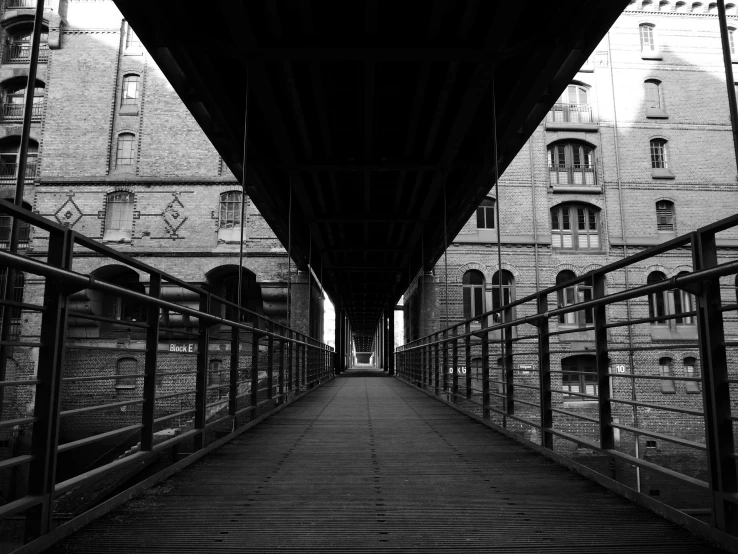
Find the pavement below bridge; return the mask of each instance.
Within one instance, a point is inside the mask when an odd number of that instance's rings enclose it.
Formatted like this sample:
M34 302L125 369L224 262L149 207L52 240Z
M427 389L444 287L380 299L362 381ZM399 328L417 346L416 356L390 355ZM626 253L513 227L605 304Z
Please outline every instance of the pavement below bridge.
M379 551L426 552L440 551L579 553L606 552L691 553L721 552L685 530L595 484L397 380L377 371L360 369L339 376L171 478L107 514L52 548L52 552L128 553L135 552L375 552Z

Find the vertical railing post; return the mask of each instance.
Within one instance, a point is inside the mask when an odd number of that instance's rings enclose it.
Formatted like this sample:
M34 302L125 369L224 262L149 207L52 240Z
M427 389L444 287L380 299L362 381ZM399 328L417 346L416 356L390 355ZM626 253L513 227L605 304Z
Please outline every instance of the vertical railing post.
M389 349L388 366L388 371L389 375L395 375L396 371L395 364L396 366L395 341L395 331L394 326L395 314L394 305L391 306L389 313L388 345Z
M471 337L469 334L471 330L471 324L467 321L464 326L465 338L465 366L466 370L465 375L466 399L470 400L472 397L471 351Z
M240 329L234 326L231 330L229 383L229 415L234 418L233 423L234 428L238 427L238 423L236 414L238 410L237 405L238 385L240 358Z
M435 333L437 334L432 335L433 346L434 360L434 371L433 375L434 379L433 385L434 389L434 393L436 396L439 395L440 387L440 365L441 361L440 354L440 347L439 343L440 337L440 333Z
M158 304L149 304L146 309L147 313L146 347L145 358L145 367L143 383L142 423L141 438L141 451L150 451L153 446L154 425L156 396L156 377L158 361L158 350L160 311ZM149 296L153 299L159 299L161 292L161 275L157 273L150 273Z
M260 328L260 317L256 314L253 318L252 327L252 344L251 367L251 386L250 395L251 415L250 419L253 421L257 418L258 392L259 354L259 341L261 337Z
M448 335L448 331L444 329L443 334L443 341L442 345L443 351L443 391L446 392L449 390L449 371L450 367L449 360L449 352Z
M452 395L452 402L456 403L456 400L458 392L458 337L458 326L453 328L452 357L453 375L451 395Z
M482 379L482 396L483 418L486 419L490 419L490 393L489 372L490 368L489 357L489 331L484 331L481 335ZM486 329L488 321L487 315L482 318L482 329Z
M734 534L738 532L738 507L725 499L729 496L735 495L738 490L735 455L729 378L719 277L702 281L695 289L697 302L697 322L702 380L706 443L712 495L714 524L718 529ZM716 238L714 233L693 233L693 270L704 270L718 265Z
M539 388L540 404L541 442L542 446L549 449L553 449L553 436L550 431L553 425L551 385L549 318L544 316L537 321L538 331ZM537 301L538 314L545 314L548 310L548 295L539 293Z
M273 401L273 382L274 360L274 338L272 334L274 331L274 326L270 321L267 326L267 328L270 333L267 339L267 391L266 398Z
M612 424L612 416L609 368L609 358L607 329L606 304L598 304L593 310L596 358L598 382L598 395L600 448L605 449L614 449L614 434ZM606 279L604 273L597 272L593 277L593 295L595 299L603 299L606 293L605 288Z
M505 353L503 364L505 392L505 411L506 415L513 415L515 412L514 391L513 346L513 327L507 327L503 329ZM511 322L513 319L512 308L505 306L503 313L503 322ZM505 425L507 422L507 418L505 418Z
M198 324L199 329L195 392L195 409L194 428L199 431L194 440L194 450L199 450L203 448L205 444L206 399L208 363L209 329L209 322L200 317ZM203 313L210 313L211 303L211 293L204 293L200 295L199 311Z
M294 381L294 343L291 339L293 338L293 331L287 328L287 336L288 340L287 345L287 389L290 394L295 394Z
M56 482L56 470L60 415L67 327L68 308L67 304L70 291L60 283L47 278L44 287L44 310L41 320L39 356L37 364L37 381L34 406L34 422L32 426L31 454L34 458L30 463L28 481L28 496L42 496L43 502L27 511L25 535L28 542L50 531L53 514L54 491ZM48 264L71 270L73 250L73 234L69 231L52 231L49 238Z

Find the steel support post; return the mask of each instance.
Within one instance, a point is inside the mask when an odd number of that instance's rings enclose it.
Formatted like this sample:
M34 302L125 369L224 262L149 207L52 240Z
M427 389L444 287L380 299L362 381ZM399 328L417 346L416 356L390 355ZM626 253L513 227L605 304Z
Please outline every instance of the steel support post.
M438 342L441 333L436 333L433 337L433 393L438 396L441 386L441 378L440 374L441 368L441 348Z
M294 343L290 340L288 340L287 345L287 388L288 392L292 394L295 390L294 383ZM292 339L293 335L292 331L288 329L287 332L287 338Z
M465 343L465 366L466 370L465 375L466 399L470 400L472 397L471 351L471 337L469 334L472 326L467 322L464 327L464 331L466 335L464 339Z
M548 317L544 317L538 320L538 349L539 371L540 414L541 432L541 442L542 446L549 449L553 449L553 435L549 432L553 425L551 385L550 348L549 321ZM548 296L545 294L540 294L537 300L538 314L545 314L548 310Z
M609 360L606 308L606 304L599 304L593 308L596 358L598 382L599 431L600 439L600 447L608 450L614 448L614 435L612 423L611 391L609 374ZM595 299L602 299L606 296L605 287L606 280L604 273L596 273L593 277L593 291Z
M490 393L489 372L490 368L489 357L489 332L483 332L481 337L482 377L482 396L483 418L486 419L490 419ZM486 322L487 318L483 317L483 328L487 326Z
M238 421L236 420L238 388L238 384L240 360L240 332L238 328L234 327L231 329L230 356L229 387L229 415L234 418L233 425L234 428L238 427Z
M26 512L25 540L29 541L46 533L51 529L55 486L60 413L67 328L68 307L67 303L69 292L60 283L47 279L44 288L44 310L41 320L39 356L37 366L34 412L35 421L32 426L31 454L33 458L29 465L28 486L28 495L42 497L43 502ZM72 234L67 231L55 231L50 234L48 262L52 265L71 270L73 249Z
M250 401L250 405L252 408L250 420L252 421L257 418L258 392L259 354L259 342L262 334L259 332L260 324L260 316L255 316L253 321L252 340L251 367L251 380Z
M452 364L453 370L452 391L452 402L456 403L456 396L458 393L458 366L459 368L458 359L458 327L454 327L453 331L452 348Z
M504 374L505 408L506 415L513 415L515 412L514 387L513 350L513 327L506 327L503 331L503 335L505 351L505 355L503 360ZM505 307L503 313L504 321L507 322L514 320L511 307ZM505 418L505 424L508 422Z
M273 383L274 361L274 337L270 334L267 339L267 391L266 398L273 401ZM268 329L273 332L275 327L270 322L268 325Z
M208 364L209 330L208 322L200 318L198 325L199 329L195 394L195 409L194 428L200 432L194 437L194 450L201 450L205 445L206 399ZM211 293L204 293L200 295L199 312L210 313L211 303Z
M146 347L145 358L145 372L143 382L142 426L141 435L141 451L150 451L153 447L153 441L156 395L156 384L158 367L158 352L160 309L156 304L149 304L146 309L147 313ZM149 297L159 300L161 292L161 276L157 273L150 273Z
M342 347L342 329L343 321L342 323L343 313L340 301L337 304L335 314L336 312L335 329L334 338L336 354L334 358L334 370L335 374L340 374L342 370L341 369L340 363Z
M443 354L442 358L443 368L443 377L442 381L443 387L443 391L446 392L449 390L449 371L450 367L449 360L449 351L448 336L448 332L446 329L443 333L443 340L442 344Z
M702 382L707 453L713 504L714 525L719 529L733 534L738 533L738 506L725 499L738 493L734 441L728 366L719 278L702 281L701 286L691 292L697 293L697 316ZM718 265L715 233L693 233L693 270L704 270Z
M396 366L395 343L395 330L394 326L395 318L395 314L394 305L390 309L390 313L388 335L388 339L390 347L389 352L389 362L388 371L390 375L395 375L396 371L395 364Z

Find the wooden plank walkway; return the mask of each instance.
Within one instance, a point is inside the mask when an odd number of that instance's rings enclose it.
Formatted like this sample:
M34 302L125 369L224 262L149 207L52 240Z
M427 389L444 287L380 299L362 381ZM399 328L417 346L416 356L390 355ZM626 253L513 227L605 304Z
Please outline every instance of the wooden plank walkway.
M608 552L691 553L720 552L685 530L579 476L393 378L367 372L346 372L150 491L109 513L53 548L52 552L130 553L135 552L374 552L381 551L424 552L442 551L579 553Z

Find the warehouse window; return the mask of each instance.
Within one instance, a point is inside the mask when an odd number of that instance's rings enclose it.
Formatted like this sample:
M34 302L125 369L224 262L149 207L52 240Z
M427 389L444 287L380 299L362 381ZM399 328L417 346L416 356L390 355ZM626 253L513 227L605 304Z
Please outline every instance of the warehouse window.
M495 207L494 200L490 198L485 198L481 203L477 209L477 229L494 229L495 225Z
M659 11L663 12L667 12L670 11L670 4L668 0L661 0L659 4Z
M242 191L229 191L220 194L218 233L218 240L222 242L231 243L240 243L242 236L241 215Z
M10 307L10 337L12 341L20 336L22 311L21 307ZM24 293L25 277L23 273L16 271L14 277L14 285L10 297L13 302L23 303L24 298ZM0 291L5 290L8 269L4 267L0 267ZM0 322L3 322L3 315L4 307L0 305Z
M135 74L128 74L123 77L121 99L121 106L137 105L140 95L140 87L141 79L139 75Z
M660 381L661 391L662 394L674 394L676 391L673 379L672 380L673 374L672 359L668 357L663 357L659 359L660 373L663 379Z
M594 149L586 144L575 142L559 142L548 147L550 185L555 186L593 186L597 184L596 179L594 155Z
M655 46L654 33L654 25L645 23L640 25L640 32L641 52L650 52L656 50Z
M687 3L683 1L677 1L675 5L675 11L678 12L683 13L687 11Z
M502 270L502 281L500 284L500 272L495 272L492 278L492 309L496 310L514 301L515 300L514 277L510 271ZM503 321L503 314L501 313L495 316L495 321ZM502 290L502 302L500 302L500 286Z
M9 247L12 229L12 217L7 215L0 215L0 250L8 249ZM19 223L19 248L26 248L30 240L30 234L31 226L28 222L20 220ZM22 207L28 210L32 210L30 204L23 202ZM12 202L12 197L8 200Z
M128 242L131 240L133 219L134 195L129 192L119 191L108 194L106 201L105 232L102 240Z
M552 232L552 247L579 250L594 250L600 248L599 231L599 214L596 208L587 205L575 204L562 204L551 209Z
M661 200L656 203L657 231L675 231L675 208L673 202L666 200Z
M708 13L713 14L717 14L718 10L717 7L717 3L710 3L708 6Z
M654 169L665 169L668 167L666 147L667 141L663 139L658 138L650 140L650 147L652 167Z
M118 136L118 140L116 154L116 167L129 167L134 165L135 161L135 135L132 133L122 133Z
M573 393L592 395L597 395L597 385L598 381L596 369L596 357L591 355L579 355L562 359L562 390L564 391L563 400L589 400L594 401L594 399L585 398Z
M655 318L667 315L668 301L667 291L662 291L651 294L648 299L649 303L649 318ZM666 278L665 273L658 271L654 271L649 274L647 278L647 284L653 284L665 280ZM668 321L657 321L655 322L651 322L652 325L667 325Z
M704 13L703 4L699 2L696 2L692 4L692 10L691 8L692 13Z
M1 116L3 122L22 122L25 103L25 94L27 83L27 79L23 78L17 78L3 83L3 99ZM43 106L45 87L42 81L37 80L33 94L32 119L37 121L41 118Z
M139 39L128 23L126 23L125 46L126 50L131 49L137 50L142 48L142 45Z
M645 81L645 92L647 107L652 108L661 108L661 81L654 79L650 79Z
M485 280L483 275L480 271L474 270L470 270L464 273L462 282L463 290L463 316L465 320L478 316L485 312L484 293Z
M557 290L558 307L562 308L574 305L592 299L593 288L591 279ZM593 312L591 308L590 309L571 312L559 315L559 323L566 325L584 327L593 324ZM556 278L556 284L560 285L572 280L576 277L573 271L567 270L559 272Z
M210 360L209 366L208 377L208 386L220 386L221 382L222 361L217 359L213 360Z
M690 293L686 291L678 289L673 290L674 298L675 314L682 314L696 311L695 310L695 305L694 296ZM676 324L695 325L696 319L694 315L684 315L686 316L676 318ZM677 276L687 275L687 272L680 272Z
M134 358L121 358L117 361L116 376L116 380L115 389L136 389L136 378L135 376L138 372L138 361Z
M18 165L20 145L20 136L14 135L0 141L0 181L16 180L18 173L19 165ZM25 180L33 180L36 176L37 171L38 149L38 142L32 139L29 140L27 159L25 170Z
M688 357L684 359L685 375L687 377L696 378L700 378L700 376L696 369L697 361L694 357ZM686 381L686 394L696 394L701 392L701 385L700 381Z

